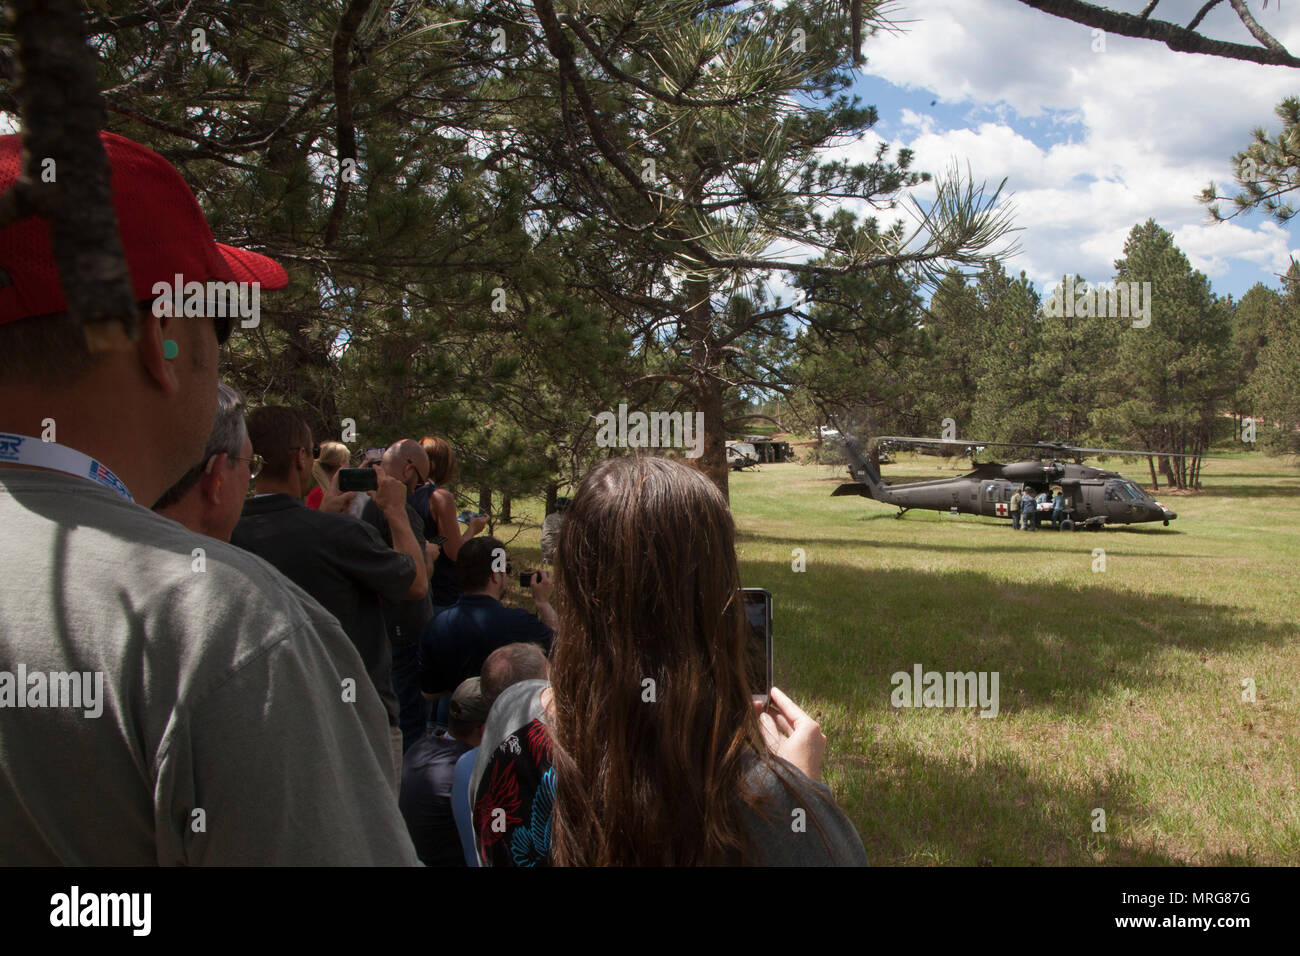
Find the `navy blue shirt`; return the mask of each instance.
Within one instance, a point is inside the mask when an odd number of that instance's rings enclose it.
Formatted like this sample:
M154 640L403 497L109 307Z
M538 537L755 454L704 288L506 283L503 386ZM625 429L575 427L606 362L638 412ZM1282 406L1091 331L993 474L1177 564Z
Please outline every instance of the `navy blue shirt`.
M494 598L480 594L463 594L457 603L437 616L424 627L420 643L421 672L420 689L428 694L451 693L463 680L480 675L485 658L498 648L516 642L536 642L549 655L552 636L552 630L534 615L520 608L507 608Z
M466 744L450 736L425 736L414 743L404 752L399 802L399 806L420 860L428 866L467 866L453 814L451 801L456 761L470 748Z

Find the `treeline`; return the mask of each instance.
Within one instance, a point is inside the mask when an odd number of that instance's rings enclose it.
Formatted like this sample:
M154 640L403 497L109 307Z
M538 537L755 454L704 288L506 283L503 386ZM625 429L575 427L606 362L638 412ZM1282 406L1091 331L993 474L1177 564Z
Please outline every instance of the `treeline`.
M947 427L948 434L991 441L1060 441L1078 445L1148 449L1192 458L1158 457L1164 481L1176 487L1199 487L1200 457L1215 443L1239 449L1257 446L1278 452L1300 452L1300 349L1300 268L1293 264L1280 293L1258 284L1238 302L1215 296L1206 277L1194 270L1167 231L1150 221L1132 228L1112 276L1065 276L1044 300L1022 274L1014 279L997 263L970 280L951 277L940 284L925 308L918 304L884 336L862 314L879 303L861 294L836 307L843 326L838 338L806 332L799 337L797 362L809 385L803 416L841 419L866 434L902 433L936 437ZM867 336L849 348L855 329Z

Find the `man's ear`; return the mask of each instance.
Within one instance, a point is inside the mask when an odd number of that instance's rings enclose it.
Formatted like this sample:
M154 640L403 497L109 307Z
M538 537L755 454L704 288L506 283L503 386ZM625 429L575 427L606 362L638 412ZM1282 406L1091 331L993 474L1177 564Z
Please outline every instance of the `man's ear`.
M164 356L164 340L169 337L168 332L179 320L173 317L156 317L151 310L142 310L140 317L140 332L137 347L137 354L147 373L168 397L179 394L181 387L172 362Z
M200 475L199 482L201 497L205 504L216 505L220 504L224 496L232 493L228 487L223 490L223 478L225 474L228 455L224 452L210 458Z

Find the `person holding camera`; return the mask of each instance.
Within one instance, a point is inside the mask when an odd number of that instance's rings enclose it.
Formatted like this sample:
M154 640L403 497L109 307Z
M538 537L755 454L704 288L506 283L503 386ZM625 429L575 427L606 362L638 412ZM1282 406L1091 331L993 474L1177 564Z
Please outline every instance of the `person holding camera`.
M528 585L538 611L537 616L519 608L507 608L500 601L510 584L512 571L503 543L492 537L474 538L462 546L457 564L462 593L457 603L428 623L421 637L420 648L421 671L420 688L426 698L435 699L449 693L466 679L480 675L485 660L497 648L517 642L536 643L548 654L557 623L556 614L549 601L553 586L550 571L536 571L527 573Z
M556 554L559 622L549 685L537 680L517 684L498 697L490 713L470 787L478 850L486 865L866 865L860 836L819 779L827 740L816 721L778 688L771 688L769 710L756 703L745 663L750 630L742 604L732 518L725 497L703 474L672 458L631 456L605 459L586 477L570 505Z
M231 543L265 559L334 614L360 654L368 675L387 712L394 763L391 781L395 791L400 784L402 744L398 702L392 683L392 653L382 603L418 600L427 595L428 579L424 566L423 543L417 540L406 518L406 488L399 479L378 472L376 490L370 493L375 506L387 516L392 536L391 548L371 525L342 514L356 492L325 496L319 511L308 508L302 499L312 484L311 430L292 408L262 407L249 415L248 430L254 449L265 461L258 479L259 492L246 502ZM337 472L331 488L339 486Z
M392 648L394 689L399 703L399 723L403 737L403 750L408 749L425 734L429 718L429 705L420 693L418 645L421 632L434 615L430 597L433 585L431 580L428 592L414 599L384 605L384 615ZM413 439L400 439L386 448L374 466L375 473L400 481L406 493L405 519L415 539L424 549L426 574L430 573L440 556L440 546L429 537L425 519L412 503L412 494L428 481L429 460L421 444ZM391 545L393 541L389 520L374 500L367 500L358 517L376 528L385 542Z

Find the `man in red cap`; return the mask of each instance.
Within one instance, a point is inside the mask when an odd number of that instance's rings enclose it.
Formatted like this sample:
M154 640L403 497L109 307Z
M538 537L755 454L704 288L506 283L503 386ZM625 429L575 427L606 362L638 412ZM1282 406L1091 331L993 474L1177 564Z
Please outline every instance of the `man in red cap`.
M233 290L245 304L288 283L284 270L265 256L217 244L188 185L162 157L120 136L104 133L116 213L140 316L139 338L93 355L61 292L46 220L31 216L0 230L0 528L0 766L0 862L11 865L280 864L416 864L416 858L388 779L390 758L386 716L359 656L334 618L262 560L154 514L148 508L201 458L214 420L220 344L235 324L252 325L220 295ZM19 136L0 136L0 193L11 187L19 171Z

